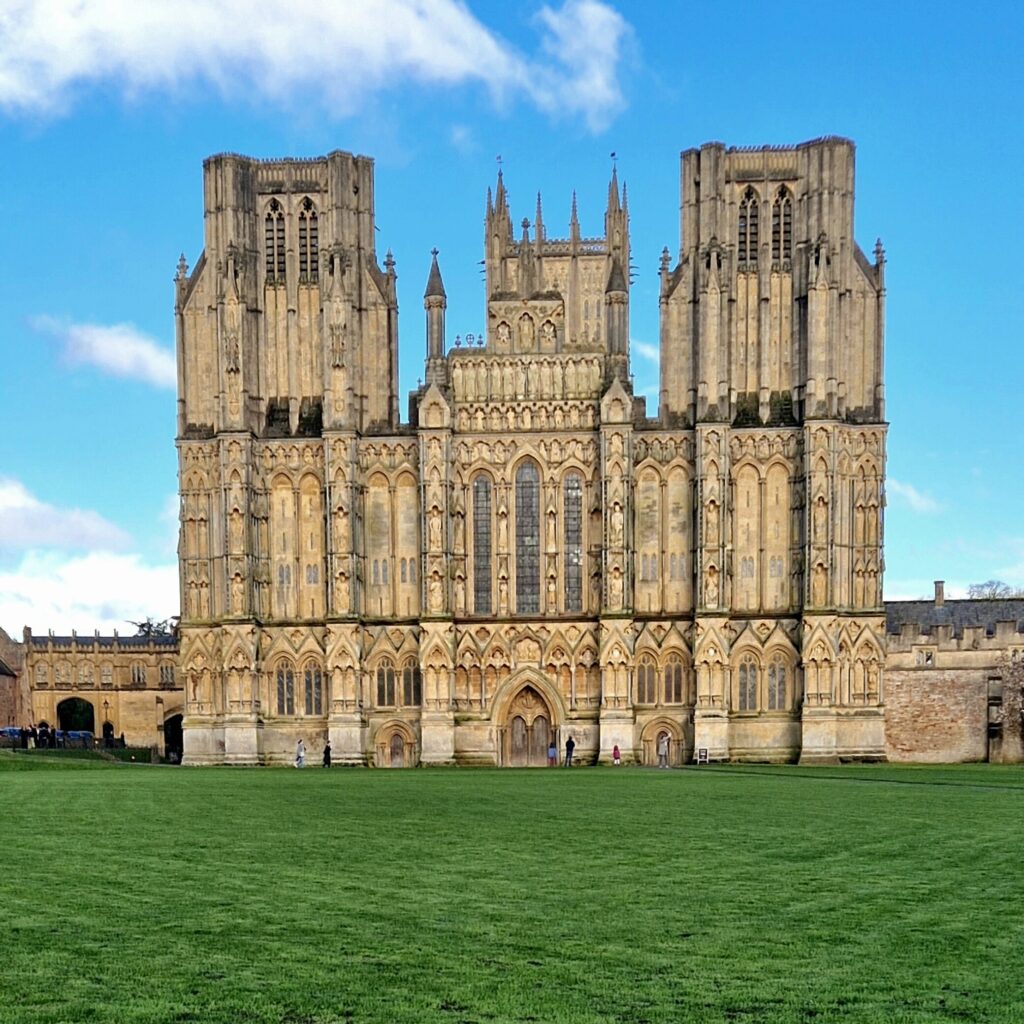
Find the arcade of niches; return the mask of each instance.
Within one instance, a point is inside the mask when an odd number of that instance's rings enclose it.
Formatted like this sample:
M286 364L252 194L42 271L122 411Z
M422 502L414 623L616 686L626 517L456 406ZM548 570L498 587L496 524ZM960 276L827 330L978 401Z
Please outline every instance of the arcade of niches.
M627 190L611 175L601 237L582 236L574 196L567 235L549 238L540 199L517 233L501 173L485 211L486 331L469 345L446 345L446 295L435 250L427 279L425 383L410 398L408 424L399 421L396 274L390 251L381 268L376 253L372 160L337 151L316 160L261 161L223 154L205 162L205 249L191 273L183 257L176 278L182 611L179 666L185 687L185 763L258 763L289 760L300 736L314 753L329 737L337 762L380 765L545 763L548 744L574 738L579 759L608 761L616 744L628 760L653 761L660 736L669 737L671 759L825 760L884 757L882 518L886 428L882 379L884 259L880 244L869 259L853 240L854 148L847 140L828 138L796 146L747 150L711 144L683 153L679 256L661 258L661 387L657 417L631 391L629 360L630 244Z

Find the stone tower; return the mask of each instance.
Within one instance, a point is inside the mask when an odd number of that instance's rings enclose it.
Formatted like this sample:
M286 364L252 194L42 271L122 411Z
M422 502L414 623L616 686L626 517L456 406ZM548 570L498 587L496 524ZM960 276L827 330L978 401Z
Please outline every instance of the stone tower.
M280 683L283 707L325 708L322 653L327 617L353 609L357 576L350 524L357 493L351 471L356 437L393 430L397 424L397 309L394 268L389 256L382 271L376 259L372 160L336 151L323 159L263 162L234 155L213 156L204 165L205 251L190 275L182 260L177 278L178 438L181 507L180 564L182 593L181 658L186 687L185 756L188 761L254 761L263 756L262 726L270 695L259 690L266 660L280 646L317 651L315 669L298 666Z
M848 140L828 138L792 147L729 149L715 142L681 154L681 253L674 270L666 249L661 268L661 418L664 425L694 430L698 537L695 551L697 659L696 743L715 757L766 748L763 722L742 712L773 701L769 649L775 635L781 655L798 656L804 684L803 711L788 740L780 732L773 741L806 759L879 755L884 748L880 685L883 644L881 574L886 430L883 387L884 257L879 243L870 262L853 239L854 147ZM741 655L745 639L750 642L750 658Z

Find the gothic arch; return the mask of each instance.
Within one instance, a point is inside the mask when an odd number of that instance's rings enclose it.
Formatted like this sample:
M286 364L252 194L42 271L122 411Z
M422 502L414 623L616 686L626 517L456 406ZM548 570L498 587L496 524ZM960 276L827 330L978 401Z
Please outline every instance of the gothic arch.
M661 736L666 733L669 739L668 764L678 766L684 764L689 755L686 733L679 721L666 715L660 715L645 724L640 735L640 763L647 766L658 765L657 745Z
M380 725L374 735L373 765L377 768L391 768L414 767L419 763L419 743L416 733L408 723L399 719L390 719Z

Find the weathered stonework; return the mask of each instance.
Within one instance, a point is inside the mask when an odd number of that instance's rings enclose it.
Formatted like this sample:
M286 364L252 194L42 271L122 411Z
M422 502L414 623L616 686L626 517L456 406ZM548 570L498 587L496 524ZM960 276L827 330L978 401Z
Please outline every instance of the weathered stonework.
M602 237L582 238L574 204L567 238L548 238L540 205L517 239L501 175L485 214L487 326L478 344L445 348L445 291L435 253L426 288L426 381L410 401L411 425L399 423L394 261L376 262L371 160L336 152L321 160L261 162L228 155L206 161L206 249L191 274L182 263L177 282L182 615L180 661L186 700L186 762L246 763L289 759L300 735L313 753L329 736L336 759L349 763L543 763L549 739L575 738L578 758L652 761L663 733L678 764L705 748L712 760L883 757L881 557L885 434L882 381L883 256L870 263L853 241L853 146L827 139L794 147L746 151L713 144L682 154L682 242L677 266L662 257L662 411L650 420L629 379L629 220L626 196L612 175Z

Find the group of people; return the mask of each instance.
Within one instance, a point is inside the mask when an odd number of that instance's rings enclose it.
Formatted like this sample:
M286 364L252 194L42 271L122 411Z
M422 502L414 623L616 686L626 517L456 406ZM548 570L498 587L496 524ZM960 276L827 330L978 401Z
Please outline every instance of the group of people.
M664 733L658 740L657 751L659 767L668 768L669 740ZM299 738L296 745L294 764L296 768L305 768L306 754L304 740ZM564 767L572 767L576 743L571 734L567 739L565 745ZM549 742L547 753L549 766L559 766L558 748L553 736ZM331 768L332 754L330 740L325 743L322 759L322 767ZM612 754L613 766L621 766L621 752L619 746L614 744ZM24 746L24 729L22 746Z
M31 723L28 727L21 727L18 738L21 749L47 748L56 749L59 743L63 743L63 737L56 728L52 728L44 721L37 726Z
M296 768L301 768L305 767L306 754L304 741L300 738L297 742L296 746L295 759L294 764ZM330 768L332 763L332 751L329 739L325 744L322 757L322 766L325 768Z

